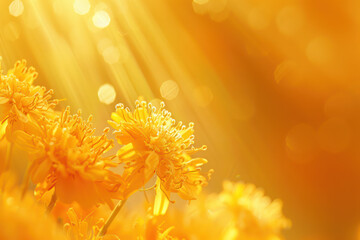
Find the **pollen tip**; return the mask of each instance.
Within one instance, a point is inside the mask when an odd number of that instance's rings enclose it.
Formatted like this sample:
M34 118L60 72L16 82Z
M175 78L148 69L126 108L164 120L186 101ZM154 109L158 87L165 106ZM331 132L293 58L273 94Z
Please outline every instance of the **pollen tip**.
M137 108L140 104L140 101L138 100L137 101L136 99L135 104Z
M124 109L124 104L120 103L118 104L116 104L115 108L118 109Z

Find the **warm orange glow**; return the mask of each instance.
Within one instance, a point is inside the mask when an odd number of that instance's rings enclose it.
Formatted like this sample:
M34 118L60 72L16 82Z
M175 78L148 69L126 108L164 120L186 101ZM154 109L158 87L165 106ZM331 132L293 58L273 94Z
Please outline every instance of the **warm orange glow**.
M270 199L282 199L284 216L292 222L291 227L265 239L315 240L359 239L360 203L360 103L360 4L358 0L338 1L230 0L10 0L0 2L0 62L1 66L0 101L0 173L9 169L17 178L16 192L35 189L32 177L36 179L38 198L54 190L55 178L65 180L55 209L64 223L69 223L66 233L76 238L81 231L99 233L111 211L95 209L92 215L82 209L106 202L111 206L124 197L125 185L132 180L134 191L140 191L130 197L109 231L125 240L135 236L192 237L180 233L194 231L203 239L212 239L206 234L209 226L230 239L242 235L238 223L225 226L209 215L216 216L217 212L206 211L212 197L218 199L225 179L237 183L241 181L261 187ZM175 161L175 165L159 163L167 147L150 155L158 145L165 146L159 139L154 147L149 145L156 137L156 130L140 125L148 120L129 121L123 126L119 126L121 119L115 117L116 126L106 134L115 147L106 152L92 140L83 148L79 131L75 133L58 128L58 118L70 105L73 110L81 109L85 120L92 114L92 136L101 138L116 104L123 103L133 114L137 98L160 109L164 100L172 119L195 123L196 143L206 144L207 150L190 157L207 159L208 163L203 165L203 171L216 170L210 181L204 173L208 186L195 193L197 199L188 205L178 198L179 187L185 178L181 173L175 176L168 173L178 173L181 161ZM133 169L133 162L121 159L115 154L120 150L119 131L125 130L138 137L126 149L141 159L138 171L128 172L127 180L115 177L117 184L108 179L107 171L122 175L125 167ZM22 205L21 196L2 199L0 193L0 209L9 205L14 198L14 204ZM82 155L83 161L69 165L65 154ZM22 214L19 219L12 215L14 227L30 224ZM155 182L176 178L171 188L163 189ZM66 196L67 185L72 187L74 178L82 189ZM24 213L29 212L30 221L38 217L27 205L33 200L24 200ZM145 202L151 209L133 217L133 208L141 209ZM18 211L14 208L0 216L0 223L6 224L5 218ZM143 170L147 168L146 184L136 175ZM92 163L84 161L96 150L105 156L91 155ZM29 157L27 152L33 148L42 150ZM36 169L26 176L28 162ZM87 200L83 192L91 192L94 201ZM202 206L204 211L193 213L193 206ZM98 189L108 194L102 198L97 197ZM182 198L194 199L189 190ZM221 216L228 220L233 215L222 212ZM45 127L51 121L53 133ZM155 218L153 208L156 197L157 207ZM55 144L68 137L74 140ZM167 198L167 189L172 191L171 198ZM163 175L158 180L154 170ZM67 148L76 149L69 153ZM43 165L43 158L49 159ZM198 221L206 215L206 220Z

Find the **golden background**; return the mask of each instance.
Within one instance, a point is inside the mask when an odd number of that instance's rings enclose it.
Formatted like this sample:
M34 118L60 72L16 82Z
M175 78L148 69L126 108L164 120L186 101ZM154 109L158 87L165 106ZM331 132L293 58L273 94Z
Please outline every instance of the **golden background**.
M81 108L85 115L93 114L97 129L105 128L116 103L121 102L131 107L139 96L157 105L163 99L175 118L195 122L197 145L207 144L208 150L205 154L209 161L208 168L215 168L215 173L205 192L220 191L223 179L251 182L265 189L266 194L274 198L281 198L284 203L284 214L293 221L293 228L283 233L288 240L326 240L359 239L360 207L360 100L360 2L356 0L335 1L311 0L104 0L2 0L0 4L0 54L3 58L3 68L8 70L17 59L25 59L38 70L40 76L36 83L54 89L56 98L66 99L61 106L71 105L73 109Z

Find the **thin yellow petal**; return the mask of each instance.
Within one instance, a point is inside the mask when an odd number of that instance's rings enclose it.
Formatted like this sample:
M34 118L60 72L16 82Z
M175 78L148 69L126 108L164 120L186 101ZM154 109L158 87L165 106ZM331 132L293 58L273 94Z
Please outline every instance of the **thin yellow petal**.
M132 143L128 143L130 144L125 145L122 147L120 149L117 153L117 154L121 161L127 161L134 158L136 156L136 152Z
M156 216L164 215L165 214L167 210L169 205L169 201L168 197L165 193L163 189L161 187L161 182L160 178L157 178L156 187L156 194L155 198L153 214Z
M1 141L4 137L6 133L6 129L8 125L8 121L7 120L5 121L4 122L0 124L0 139Z
M114 112L111 114L111 119L116 122L119 123L123 120L122 119L119 114L118 114Z
M9 102L9 98L1 97L0 98L0 104L4 104L8 102Z

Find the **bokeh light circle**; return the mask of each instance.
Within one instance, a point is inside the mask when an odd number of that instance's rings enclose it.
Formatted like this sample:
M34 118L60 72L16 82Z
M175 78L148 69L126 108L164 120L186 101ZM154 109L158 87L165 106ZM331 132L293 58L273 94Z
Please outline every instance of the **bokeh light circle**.
M98 95L99 101L105 104L109 104L113 103L116 97L116 92L113 86L112 85L107 83L101 86L98 91Z

